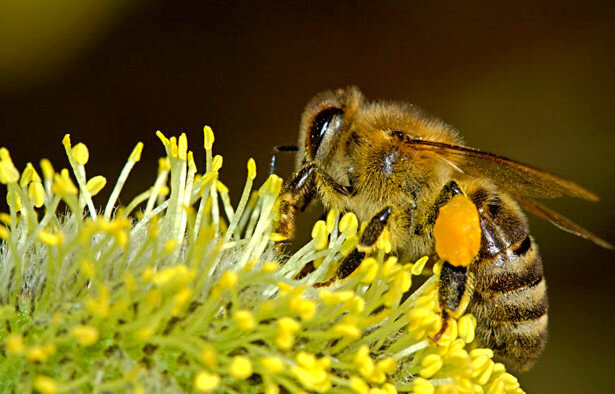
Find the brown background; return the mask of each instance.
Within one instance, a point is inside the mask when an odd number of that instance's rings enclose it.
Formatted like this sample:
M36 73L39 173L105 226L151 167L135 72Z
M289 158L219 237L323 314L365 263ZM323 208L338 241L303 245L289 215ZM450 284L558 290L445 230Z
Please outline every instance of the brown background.
M596 204L564 198L548 204L609 240L615 242L613 193L615 113L612 98L615 91L615 39L613 6L606 3L553 1L535 5L502 5L383 3L375 8L370 2L298 5L248 2L231 6L226 2L125 2L110 8L105 1L80 2L65 0L44 7L11 0L0 4L0 81L0 144L9 147L20 169L27 161L49 156L57 167L67 166L60 140L66 131L90 147L89 173L115 178L135 142L145 141L144 157L121 199L125 202L149 185L155 173L155 160L163 151L153 132L159 128L169 135L188 132L191 146L202 161L202 125L211 124L216 134L215 151L225 156L222 178L232 189L235 202L245 177L245 163L249 156L256 158L262 181L272 145L295 142L299 116L307 99L321 90L357 84L368 97L411 101L461 129L470 145L521 160L576 180L604 198ZM550 342L546 352L532 372L519 375L523 388L532 393L572 393L605 392L612 386L613 312L614 254L562 232L545 223L533 219L533 232L539 241L550 286ZM288 174L293 159L282 159L281 174Z

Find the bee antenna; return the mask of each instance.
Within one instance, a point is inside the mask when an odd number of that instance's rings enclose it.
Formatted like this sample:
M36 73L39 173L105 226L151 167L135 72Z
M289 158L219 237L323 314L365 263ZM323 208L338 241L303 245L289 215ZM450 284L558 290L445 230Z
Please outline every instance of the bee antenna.
M295 152L299 150L298 146L294 145L279 145L274 147L272 153L270 162L270 166L269 175L271 175L275 173L277 157L278 153L283 152Z

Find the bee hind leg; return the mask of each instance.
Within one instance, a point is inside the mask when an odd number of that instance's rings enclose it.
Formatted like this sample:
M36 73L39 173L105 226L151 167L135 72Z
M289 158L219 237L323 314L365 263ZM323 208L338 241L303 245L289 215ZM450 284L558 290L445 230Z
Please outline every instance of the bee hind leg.
M441 311L442 324L440 330L436 333L432 339L436 343L447 330L449 317L459 318L466 310L472 293L470 285L471 277L467 266L455 266L444 260L440 274L438 292L438 301Z
M332 277L326 281L314 284L315 287L325 287L330 285L339 279L345 278L355 271L362 261L365 256L367 251L374 245L386 226L392 212L391 207L386 207L375 215L369 222L362 235L356 248L347 256L344 259Z
M448 321L449 317L447 312L442 310L441 315L441 327L440 329L431 339L433 343L437 344L437 343L446 331L448 327Z

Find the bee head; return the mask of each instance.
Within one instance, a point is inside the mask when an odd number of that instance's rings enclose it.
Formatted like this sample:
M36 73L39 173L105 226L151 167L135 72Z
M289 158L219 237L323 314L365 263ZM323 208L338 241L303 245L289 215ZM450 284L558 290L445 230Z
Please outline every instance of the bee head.
M308 161L314 161L322 165L335 152L341 132L348 127L353 115L362 100L362 95L355 86L349 88L323 92L314 97L307 105L302 115L299 140L300 151L297 157L297 167Z

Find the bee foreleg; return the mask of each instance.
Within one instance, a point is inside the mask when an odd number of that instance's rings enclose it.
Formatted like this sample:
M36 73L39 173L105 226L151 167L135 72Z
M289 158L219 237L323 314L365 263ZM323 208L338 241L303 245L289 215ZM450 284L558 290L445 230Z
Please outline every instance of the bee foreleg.
M390 207L386 207L375 215L369 222L362 235L356 248L347 256L344 259L336 271L333 277L324 282L316 283L314 287L324 287L329 285L338 279L342 279L345 278L355 271L362 261L365 256L367 251L372 248L382 233L387 224L392 211Z
M314 178L318 176L318 183L340 194L347 196L354 193L354 188L351 186L345 186L340 184L324 171L314 162L305 165L285 184L280 197L280 202L278 214L278 223L276 231L281 234L287 239L291 239L294 235L295 220L295 216L298 210L303 211L316 195L316 183ZM272 165L275 165L275 159L272 158Z
M331 189L337 193L346 196L354 195L356 192L355 188L351 185L347 186L340 184L315 163L311 163L306 166L308 167L312 167L317 174L321 183L326 187Z
M286 182L279 197L280 201L278 212L276 231L288 239L292 239L294 235L295 221L295 216L298 210L304 210L315 196L315 186L314 182L315 166L305 166L298 171L288 182Z

